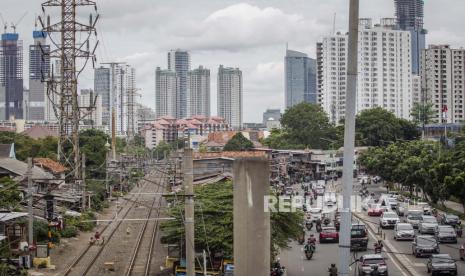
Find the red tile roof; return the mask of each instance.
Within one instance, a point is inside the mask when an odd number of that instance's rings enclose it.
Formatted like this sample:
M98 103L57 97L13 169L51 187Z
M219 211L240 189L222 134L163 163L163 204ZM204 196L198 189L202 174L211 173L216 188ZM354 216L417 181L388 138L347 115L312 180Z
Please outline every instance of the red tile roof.
M68 170L68 169L59 163L49 158L33 158L34 165L35 165L52 172L53 174L57 174L62 173Z

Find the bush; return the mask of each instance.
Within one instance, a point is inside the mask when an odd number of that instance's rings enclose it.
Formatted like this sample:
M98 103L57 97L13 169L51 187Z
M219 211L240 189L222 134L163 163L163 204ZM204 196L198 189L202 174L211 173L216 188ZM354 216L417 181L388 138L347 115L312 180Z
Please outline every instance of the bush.
M48 224L47 222L39 221L34 221L34 225L33 228L35 240L38 242L47 242L49 241L48 234L49 229ZM58 243L60 242L60 238L61 236L59 232L52 228L51 233L51 239L52 243Z
M95 214L89 210L81 215L79 224L78 226L79 230L84 231L92 231L96 224L95 222L84 222L82 221L91 220L95 220L96 218Z
M69 238L77 236L78 230L76 226L72 225L65 227L61 232L60 231L61 237L65 238Z

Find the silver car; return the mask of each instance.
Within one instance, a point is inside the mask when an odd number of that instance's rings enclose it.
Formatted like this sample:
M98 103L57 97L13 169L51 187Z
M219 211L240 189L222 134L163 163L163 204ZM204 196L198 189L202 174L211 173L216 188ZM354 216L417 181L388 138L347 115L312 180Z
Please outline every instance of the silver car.
M387 265L383 256L379 254L368 254L370 255L365 255L360 258L359 265L359 275L371 275L371 273L374 269L375 265L378 269L379 275L388 275L388 269Z
M435 232L435 237L438 242L443 243L457 243L457 235L454 228L452 226L448 225L440 225L436 227Z
M407 214L406 218L406 222L411 224L414 228L418 228L421 221L421 216L422 218L423 211L408 211Z
M401 240L414 240L415 234L413 226L409 223L397 223L394 229L395 233L394 235L394 239L398 241Z
M438 225L438 223L435 217L434 216L424 215L421 217L421 221L419 225L419 233L422 234L429 234L434 235L435 233L436 228Z

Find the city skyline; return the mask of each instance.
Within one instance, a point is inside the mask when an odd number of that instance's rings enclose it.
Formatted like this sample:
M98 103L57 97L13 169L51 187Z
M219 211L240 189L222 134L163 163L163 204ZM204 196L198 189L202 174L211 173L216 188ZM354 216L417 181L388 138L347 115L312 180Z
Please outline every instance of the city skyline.
M101 44L97 52L99 62L119 60L126 61L138 70L138 86L142 95L141 102L150 103L150 107L154 108L154 93L153 72L157 66L166 67L166 52L172 49L181 48L189 50L192 56L192 69L202 64L207 68L217 68L219 64L242 68L244 79L244 122L260 122L262 112L269 108L284 108L284 67L285 43L289 41L289 48L306 53L314 59L316 40L332 32L333 14L337 13L336 30L347 31L347 5L340 5L339 0L329 0L320 6L320 1L305 1L301 0L289 1L222 1L200 0L195 3L187 3L180 1L163 2L163 5L155 5L153 1L138 0L136 5L116 0L99 1L99 9L102 13L99 29ZM460 36L460 15L463 9L458 0L445 0L440 3L428 0L425 4L425 27L429 32L427 36L427 44L448 44L456 48L465 45L465 38ZM394 0L361 0L361 16L377 20L382 17L395 17ZM40 11L40 0L27 0L27 4L35 8L31 10L18 27L18 32L26 45L31 45L32 39L29 35L34 28L34 11ZM3 0L2 5L3 14L7 22L15 22L24 12L25 0ZM93 70L88 70L82 75L80 89L93 88ZM250 30L238 32L234 39L224 36L229 31L237 31L240 26L250 26ZM216 91L217 71L213 70L211 75L212 83L211 91ZM280 26L270 29L266 33L259 31L277 21L281 22ZM213 116L216 110L216 93L212 93L211 108ZM185 19L192 27L180 28L179 18ZM24 74L27 75L28 53L24 53ZM145 14L158 15L149 17L158 19L146 20ZM172 16L173 10L179 10L177 16ZM142 36L149 29L151 35ZM440 8L445 12L435 13ZM123 17L122 11L129 11ZM120 47L112 47L116 42ZM122 34L126 39L121 40ZM304 31L305 35L298 35Z

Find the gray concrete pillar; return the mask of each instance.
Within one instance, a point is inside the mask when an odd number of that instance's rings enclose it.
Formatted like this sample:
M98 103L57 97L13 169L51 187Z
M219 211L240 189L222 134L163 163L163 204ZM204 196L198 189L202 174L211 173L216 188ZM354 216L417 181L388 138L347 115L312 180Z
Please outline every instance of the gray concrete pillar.
M234 196L234 221L234 258L235 268L234 275L243 276L249 275L258 276L268 276L270 273L270 245L271 241L270 220L270 212L264 212L264 204L265 196L269 194L270 187L269 180L269 166L268 161L264 158L241 158L235 160L233 170Z

